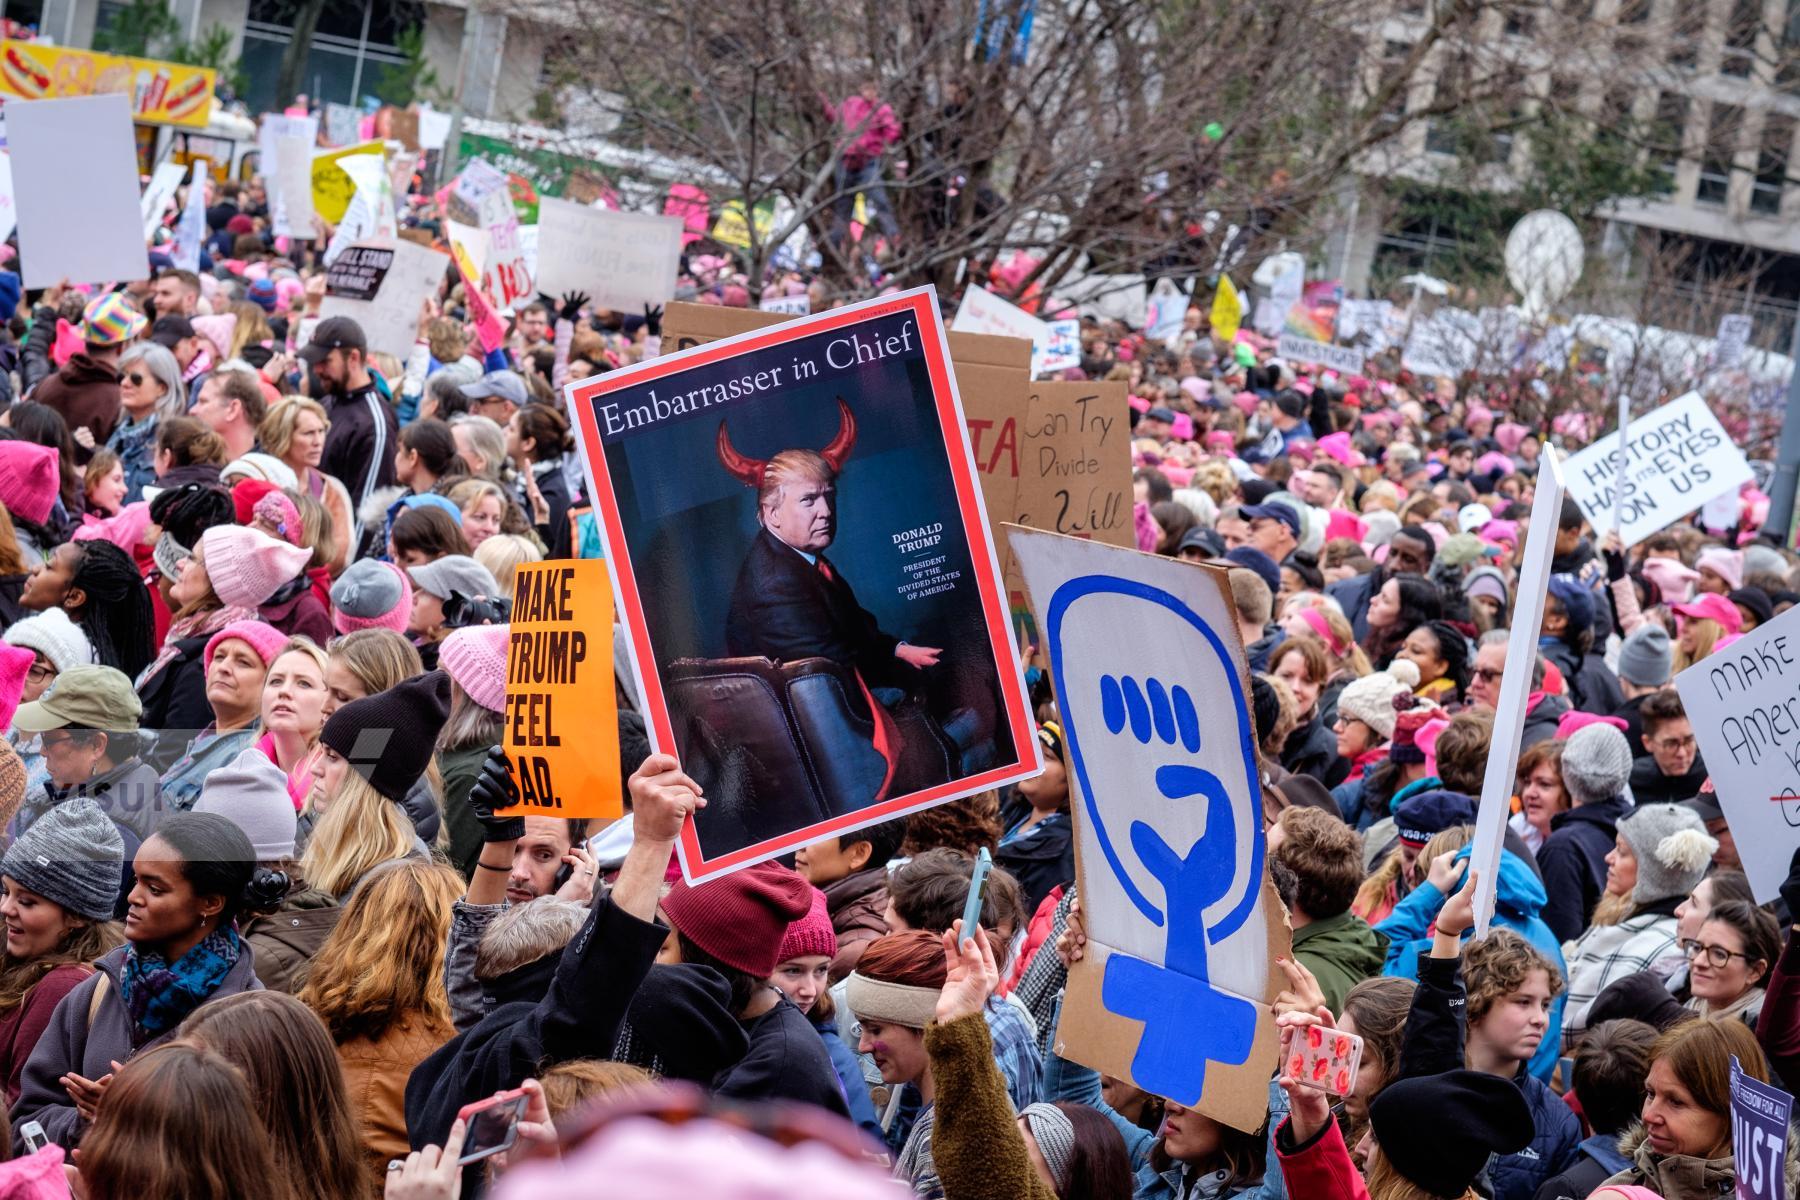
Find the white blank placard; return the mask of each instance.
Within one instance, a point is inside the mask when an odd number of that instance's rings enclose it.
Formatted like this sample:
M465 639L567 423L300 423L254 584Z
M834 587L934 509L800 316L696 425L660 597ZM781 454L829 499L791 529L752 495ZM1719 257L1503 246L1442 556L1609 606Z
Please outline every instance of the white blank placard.
M119 93L63 99L7 102L6 134L12 162L23 283L26 288L51 287L64 278L77 285L144 279L149 271L140 204L138 167L129 96Z

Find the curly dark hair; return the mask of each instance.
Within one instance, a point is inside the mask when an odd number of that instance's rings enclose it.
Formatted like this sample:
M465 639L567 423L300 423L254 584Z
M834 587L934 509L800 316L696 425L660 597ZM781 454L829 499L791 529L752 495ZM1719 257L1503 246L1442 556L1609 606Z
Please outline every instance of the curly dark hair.
M985 845L992 853L1001 835L998 796L993 790L969 796L915 813L906 819L906 833L901 848L903 855L912 856L933 848L946 847L972 855Z

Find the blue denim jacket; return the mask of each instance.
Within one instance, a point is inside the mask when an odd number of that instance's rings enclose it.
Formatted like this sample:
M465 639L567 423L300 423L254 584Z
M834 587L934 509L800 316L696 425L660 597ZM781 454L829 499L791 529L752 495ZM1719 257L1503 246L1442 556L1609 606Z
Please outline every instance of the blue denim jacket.
M128 504L143 500L143 487L156 483L154 465L155 442L158 425L158 414L154 410L140 421L134 422L124 413L105 445L121 458L127 490L124 502Z

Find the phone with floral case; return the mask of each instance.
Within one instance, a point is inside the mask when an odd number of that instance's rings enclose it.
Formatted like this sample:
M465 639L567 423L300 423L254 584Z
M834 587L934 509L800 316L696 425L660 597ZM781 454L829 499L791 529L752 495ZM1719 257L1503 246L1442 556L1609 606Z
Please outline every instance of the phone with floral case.
M1357 1035L1319 1025L1310 1025L1296 1032L1288 1051L1287 1074L1304 1086L1338 1095L1348 1095L1353 1089L1363 1048L1363 1039Z

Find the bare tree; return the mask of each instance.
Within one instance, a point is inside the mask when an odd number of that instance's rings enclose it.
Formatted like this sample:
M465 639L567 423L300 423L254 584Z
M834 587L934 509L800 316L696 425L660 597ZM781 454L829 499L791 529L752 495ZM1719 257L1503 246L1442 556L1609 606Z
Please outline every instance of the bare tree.
M1137 0L1075 0L1055 6L1012 0L756 0L728 7L683 0L529 0L532 18L568 30L557 51L557 83L614 109L623 123L614 137L700 167L715 204L737 202L746 214L781 202L770 227L752 230L746 265L753 287L762 281L775 249L803 226L827 252L829 269L845 288L860 285L859 256L846 242L842 213L852 204L837 170L844 147L858 132L833 117L841 100L872 78L904 130L883 171L899 225L884 272L903 281L950 284L1016 248L1030 251L1036 264L1007 290L1052 286L1072 272L1200 271L1288 238L1304 243L1352 170L1423 122L1482 103L1511 77L1479 73L1410 106L1395 101L1426 92L1444 46L1474 39L1502 0L1456 0L1425 7L1403 55L1364 72L1347 65L1380 54L1392 0L1353 0L1330 6L1287 0L1248 6Z

